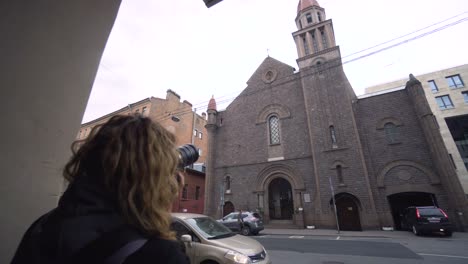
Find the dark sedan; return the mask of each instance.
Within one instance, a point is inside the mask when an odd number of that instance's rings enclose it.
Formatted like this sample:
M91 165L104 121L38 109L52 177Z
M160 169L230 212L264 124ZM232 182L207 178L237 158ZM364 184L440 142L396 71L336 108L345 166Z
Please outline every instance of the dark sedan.
M433 206L428 206L424 207L411 207L407 208L403 214L402 224L402 228L408 230L412 231L415 235L419 235L425 233L442 233L447 236L451 236L453 231L453 227L448 218L447 214L440 208Z

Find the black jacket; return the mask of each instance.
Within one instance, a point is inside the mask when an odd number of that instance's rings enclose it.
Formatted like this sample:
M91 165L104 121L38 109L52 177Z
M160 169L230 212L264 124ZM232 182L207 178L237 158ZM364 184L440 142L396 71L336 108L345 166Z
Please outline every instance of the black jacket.
M103 187L90 177L83 175L74 181L69 187L60 200L58 207L36 221L28 230L22 240L12 261L13 264L24 263L32 264L37 263L44 264L73 263L84 248L105 234L113 233L117 229L123 229L128 231L132 228L124 224L122 219L117 212L116 205L105 193ZM160 263L189 264L189 261L178 242L166 240L158 237L146 237L138 235L148 240L142 247L125 260L124 264L141 263ZM102 258L91 257L84 263L102 263ZM107 248L110 254L120 248ZM97 250L102 253L107 250ZM138 232L131 229L132 233Z

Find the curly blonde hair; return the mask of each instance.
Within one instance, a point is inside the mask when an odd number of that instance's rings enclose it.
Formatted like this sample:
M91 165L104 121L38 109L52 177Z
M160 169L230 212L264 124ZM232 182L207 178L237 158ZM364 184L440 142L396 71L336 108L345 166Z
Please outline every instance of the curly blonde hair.
M174 144L175 136L159 124L146 117L139 115L131 115L129 116L114 116L107 122L93 128L88 138L83 141L75 141L72 145L73 156L66 165L63 173L65 178L72 183L75 178L83 174L91 175L104 185L106 190L117 203L120 211L127 223L138 228L147 235L156 235L168 239L174 239L174 233L170 231L170 209L178 191L178 186L175 173L179 160L179 155Z

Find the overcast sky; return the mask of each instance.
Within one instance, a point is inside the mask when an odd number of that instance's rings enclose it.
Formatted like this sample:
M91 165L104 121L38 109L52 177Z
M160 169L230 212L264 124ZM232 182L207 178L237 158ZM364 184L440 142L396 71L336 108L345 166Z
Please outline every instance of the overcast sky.
M206 8L202 0L123 0L119 13L105 50L83 120L87 122L150 96L165 98L167 89L172 89L201 112L206 110L208 101L213 94L218 103L218 110L225 108L246 86L246 82L267 55L268 48L270 56L296 68L297 51L291 33L297 30L295 21L298 0L225 0L210 9ZM420 74L468 63L468 0L317 0L325 8L327 19L332 19L337 43L340 47L344 62L429 32L450 24L454 25L406 43L344 65L345 72L357 95L363 94L366 87L408 77L409 73ZM447 19L447 21L381 46L350 56L346 56L432 25Z

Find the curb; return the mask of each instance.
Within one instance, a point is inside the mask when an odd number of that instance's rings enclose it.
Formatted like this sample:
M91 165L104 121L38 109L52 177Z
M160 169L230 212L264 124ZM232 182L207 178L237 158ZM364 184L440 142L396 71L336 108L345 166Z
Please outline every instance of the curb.
M348 237L367 238L387 238L385 239L392 238L393 237L383 236L373 236L359 235L339 234L333 234L335 235L329 234L299 234L273 233L264 233L262 232L258 234L261 235L269 235L288 236L309 236L328 237L338 237L336 236L344 237Z

